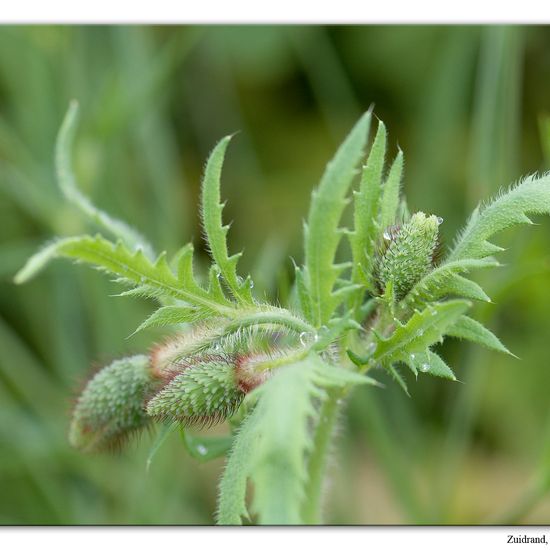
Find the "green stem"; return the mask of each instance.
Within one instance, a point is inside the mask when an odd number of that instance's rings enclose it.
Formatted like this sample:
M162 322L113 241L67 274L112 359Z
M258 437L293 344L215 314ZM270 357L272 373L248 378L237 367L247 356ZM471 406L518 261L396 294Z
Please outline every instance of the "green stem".
M320 413L320 419L315 431L313 442L313 450L309 462L309 477L305 489L305 498L303 510L303 520L305 524L315 525L322 523L321 512L323 484L327 466L328 458L328 454L341 400L345 394L345 390L340 389L329 393L327 400L323 403Z

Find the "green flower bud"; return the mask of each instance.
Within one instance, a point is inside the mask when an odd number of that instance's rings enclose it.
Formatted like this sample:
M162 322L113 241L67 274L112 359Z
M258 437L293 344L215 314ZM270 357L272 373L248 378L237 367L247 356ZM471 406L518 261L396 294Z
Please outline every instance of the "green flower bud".
M385 249L381 251L377 262L376 277L380 291L384 292L391 281L396 300L401 300L422 277L432 269L434 256L438 245L438 227L442 220L434 215L427 216L422 212L417 212L403 226L388 228L384 233L384 243Z
M71 445L82 451L92 451L119 448L128 437L143 428L149 420L144 409L145 394L153 384L148 356L139 355L118 360L100 370L88 383L78 399L73 412L69 435Z
M182 370L174 373L173 377L148 401L146 408L147 414L158 419L166 419L181 422L185 424L198 424L209 425L223 420L235 414L246 393L240 389L236 377L234 361L228 357L220 356L204 356L196 359L197 363L184 365Z

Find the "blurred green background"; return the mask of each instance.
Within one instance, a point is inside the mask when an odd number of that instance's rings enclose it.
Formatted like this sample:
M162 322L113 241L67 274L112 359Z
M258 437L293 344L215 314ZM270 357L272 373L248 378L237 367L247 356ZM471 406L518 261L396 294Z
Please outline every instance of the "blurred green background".
M475 204L525 174L550 169L550 28L542 27L345 26L157 27L0 27L0 524L211 524L222 458L204 465L192 461L175 434L159 452L148 473L144 464L154 436L148 434L120 455L80 455L68 446L66 434L72 399L92 363L147 349L163 333L152 331L127 339L154 304L132 298L113 298L119 288L97 272L59 262L24 287L15 287L11 278L30 253L54 235L73 235L93 229L61 197L54 180L53 153L56 133L71 98L80 100L81 120L75 152L75 166L80 186L99 206L137 226L159 248L173 253L190 238L204 260L197 206L201 168L210 149L225 134L240 131L229 152L224 173L225 217L234 221L230 235L232 250L246 249L240 269L253 272L258 291L284 302L292 285L290 256L301 260L301 223L307 212L309 196L331 154L357 118L370 104L389 129L392 156L400 146L406 154L405 188L411 208L443 216L442 232L447 247ZM550 220L537 219L540 225L502 234L504 268L480 278L495 304L476 306L476 313L521 360L450 341L441 350L462 383L430 379L410 380L411 399L397 387L357 390L341 423L327 495L326 516L329 523L550 523L550 323Z

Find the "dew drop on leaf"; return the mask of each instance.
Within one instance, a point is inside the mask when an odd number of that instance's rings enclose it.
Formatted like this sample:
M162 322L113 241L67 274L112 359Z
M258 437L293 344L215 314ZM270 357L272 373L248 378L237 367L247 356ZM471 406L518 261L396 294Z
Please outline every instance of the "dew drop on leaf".
M424 363L420 366L420 370L423 372L426 372L430 370L430 364L428 363Z
M207 454L207 449L204 445L200 444L196 446L198 447L196 448L198 453L203 456Z
M443 223L444 219L441 217L437 217L437 221L438 225L441 225Z
M391 240L391 237L388 231L386 231L388 230L384 231L383 235L383 239L388 241Z

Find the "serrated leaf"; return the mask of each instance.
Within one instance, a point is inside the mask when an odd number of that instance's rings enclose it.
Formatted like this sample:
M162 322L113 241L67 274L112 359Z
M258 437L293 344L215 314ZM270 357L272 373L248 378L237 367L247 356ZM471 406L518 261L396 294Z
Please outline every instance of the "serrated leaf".
M316 416L313 400L322 398L324 394L314 383L316 372L315 363L307 359L299 363L282 368L271 379L256 390L259 395L257 409L261 417L260 433L265 435L259 440L256 450L256 458L251 475L254 486L253 508L257 512L261 525L302 524L300 515L301 503L304 496L304 484L307 478L305 458L311 446L311 437L308 424ZM287 403L292 403L292 407L288 407Z
M200 462L204 463L214 459L225 455L231 448L233 440L233 436L204 437L190 434L188 430L182 429L182 435L185 446L191 456Z
M220 186L221 174L225 153L232 136L226 136L216 146L210 155L206 165L202 186L202 214L203 224L208 245L214 262L218 265L220 272L236 300L243 303L253 303L250 286L250 280L243 281L237 276L236 265L240 254L229 256L226 237L229 227L223 225L222 216L223 205L221 201Z
M369 111L359 120L326 168L318 188L313 192L305 235L305 260L307 283L311 305L311 321L318 327L326 323L330 318L336 306L335 302L331 294L338 275L334 265L335 254L342 234L338 227L342 214L347 203L346 196L356 173L356 167L360 161L367 140L371 117Z
M490 349L508 354L514 356L490 330L477 321L467 316L463 315L457 319L455 323L448 328L446 334L449 336L462 339L466 339L484 346Z
M501 194L486 206L482 206L476 209L458 239L448 259L449 261L453 261L465 258L483 258L503 249L487 241L496 233L511 226L518 224L532 224L531 220L527 217L526 213L543 214L550 214L550 175L546 174L540 177L533 175L526 178L505 192Z
M329 365L323 362L319 361L315 367L317 376L316 383L321 386L326 387L344 387L367 384L381 387L382 385L374 379L365 375L340 367Z
M132 250L142 249L151 260L154 256L153 248L139 232L124 222L114 218L98 208L80 190L77 186L71 164L71 157L78 114L78 104L75 100L70 104L57 137L55 152L55 162L58 185L66 199L78 208L97 225L105 229L115 237L120 239Z
M203 311L201 315L201 310L192 306L165 306L158 309L154 312L135 330L134 334L139 332L147 328L156 327L162 327L186 323L193 323L198 321L205 316Z
M121 241L115 244L98 235L94 237L84 236L61 239L51 244L29 259L26 265L16 274L15 283L22 283L30 279L50 261L58 257L64 257L90 264L101 270L109 272L118 276L128 284L143 288L150 287L155 293L172 297L193 305L206 314L227 316L231 317L235 310L227 305L220 303L188 277L183 281L179 281L169 267L163 255L154 265L141 250L132 253ZM184 281L188 286L182 285Z
M485 258L483 259L465 259L448 262L434 269L425 275L419 282L415 284L411 290L403 300L402 304L407 307L413 307L426 302L430 302L449 295L458 295L462 297L478 299L485 301L490 301L490 299L479 285L462 277L456 278L459 273L467 273L475 269L494 267L500 266L499 262L492 258Z
M447 329L471 306L470 302L459 300L453 300L433 304L421 311L416 311L404 325L398 324L393 333L387 338L378 337L376 348L372 355L364 358L364 363L369 361L390 364L400 360L403 356L413 353L422 352L430 346L442 339Z
M399 200L400 187L402 178L403 166L403 152L399 151L392 165L388 176L383 187L383 194L380 207L380 227L384 228L396 223Z
M257 400L256 407L245 420L237 436L222 479L217 521L222 524L240 523L245 511L246 479L250 478L254 485L253 507L261 524L302 524L301 505L304 495L304 487L307 480L306 458L312 446L310 425L316 414L315 403L323 399L326 394L319 386L339 387L352 382L326 372L330 367L324 365L320 359L313 355L299 362L277 369L269 380L253 392Z
M259 428L261 417L259 411L255 408L244 420L234 438L233 444L220 482L218 502L216 516L218 525L240 525L243 518L249 517L246 505L246 495L247 483L256 455L256 451L260 435Z
M370 288L370 274L372 270L372 262L374 254L374 247L377 240L379 228L378 219L382 187L382 180L386 147L386 130L384 124L380 121L378 126L377 133L366 163L363 169L359 189L354 198L354 230L350 237L353 259L352 282L361 283Z
M397 369L398 368L390 363L386 363L382 362L383 366L387 369L392 377L398 384L407 396L411 397L410 396L406 382Z
M448 365L442 360L440 356L429 350L425 352L418 352L404 355L401 357L401 361L408 365L415 375L419 373L445 378L455 381L456 377Z

